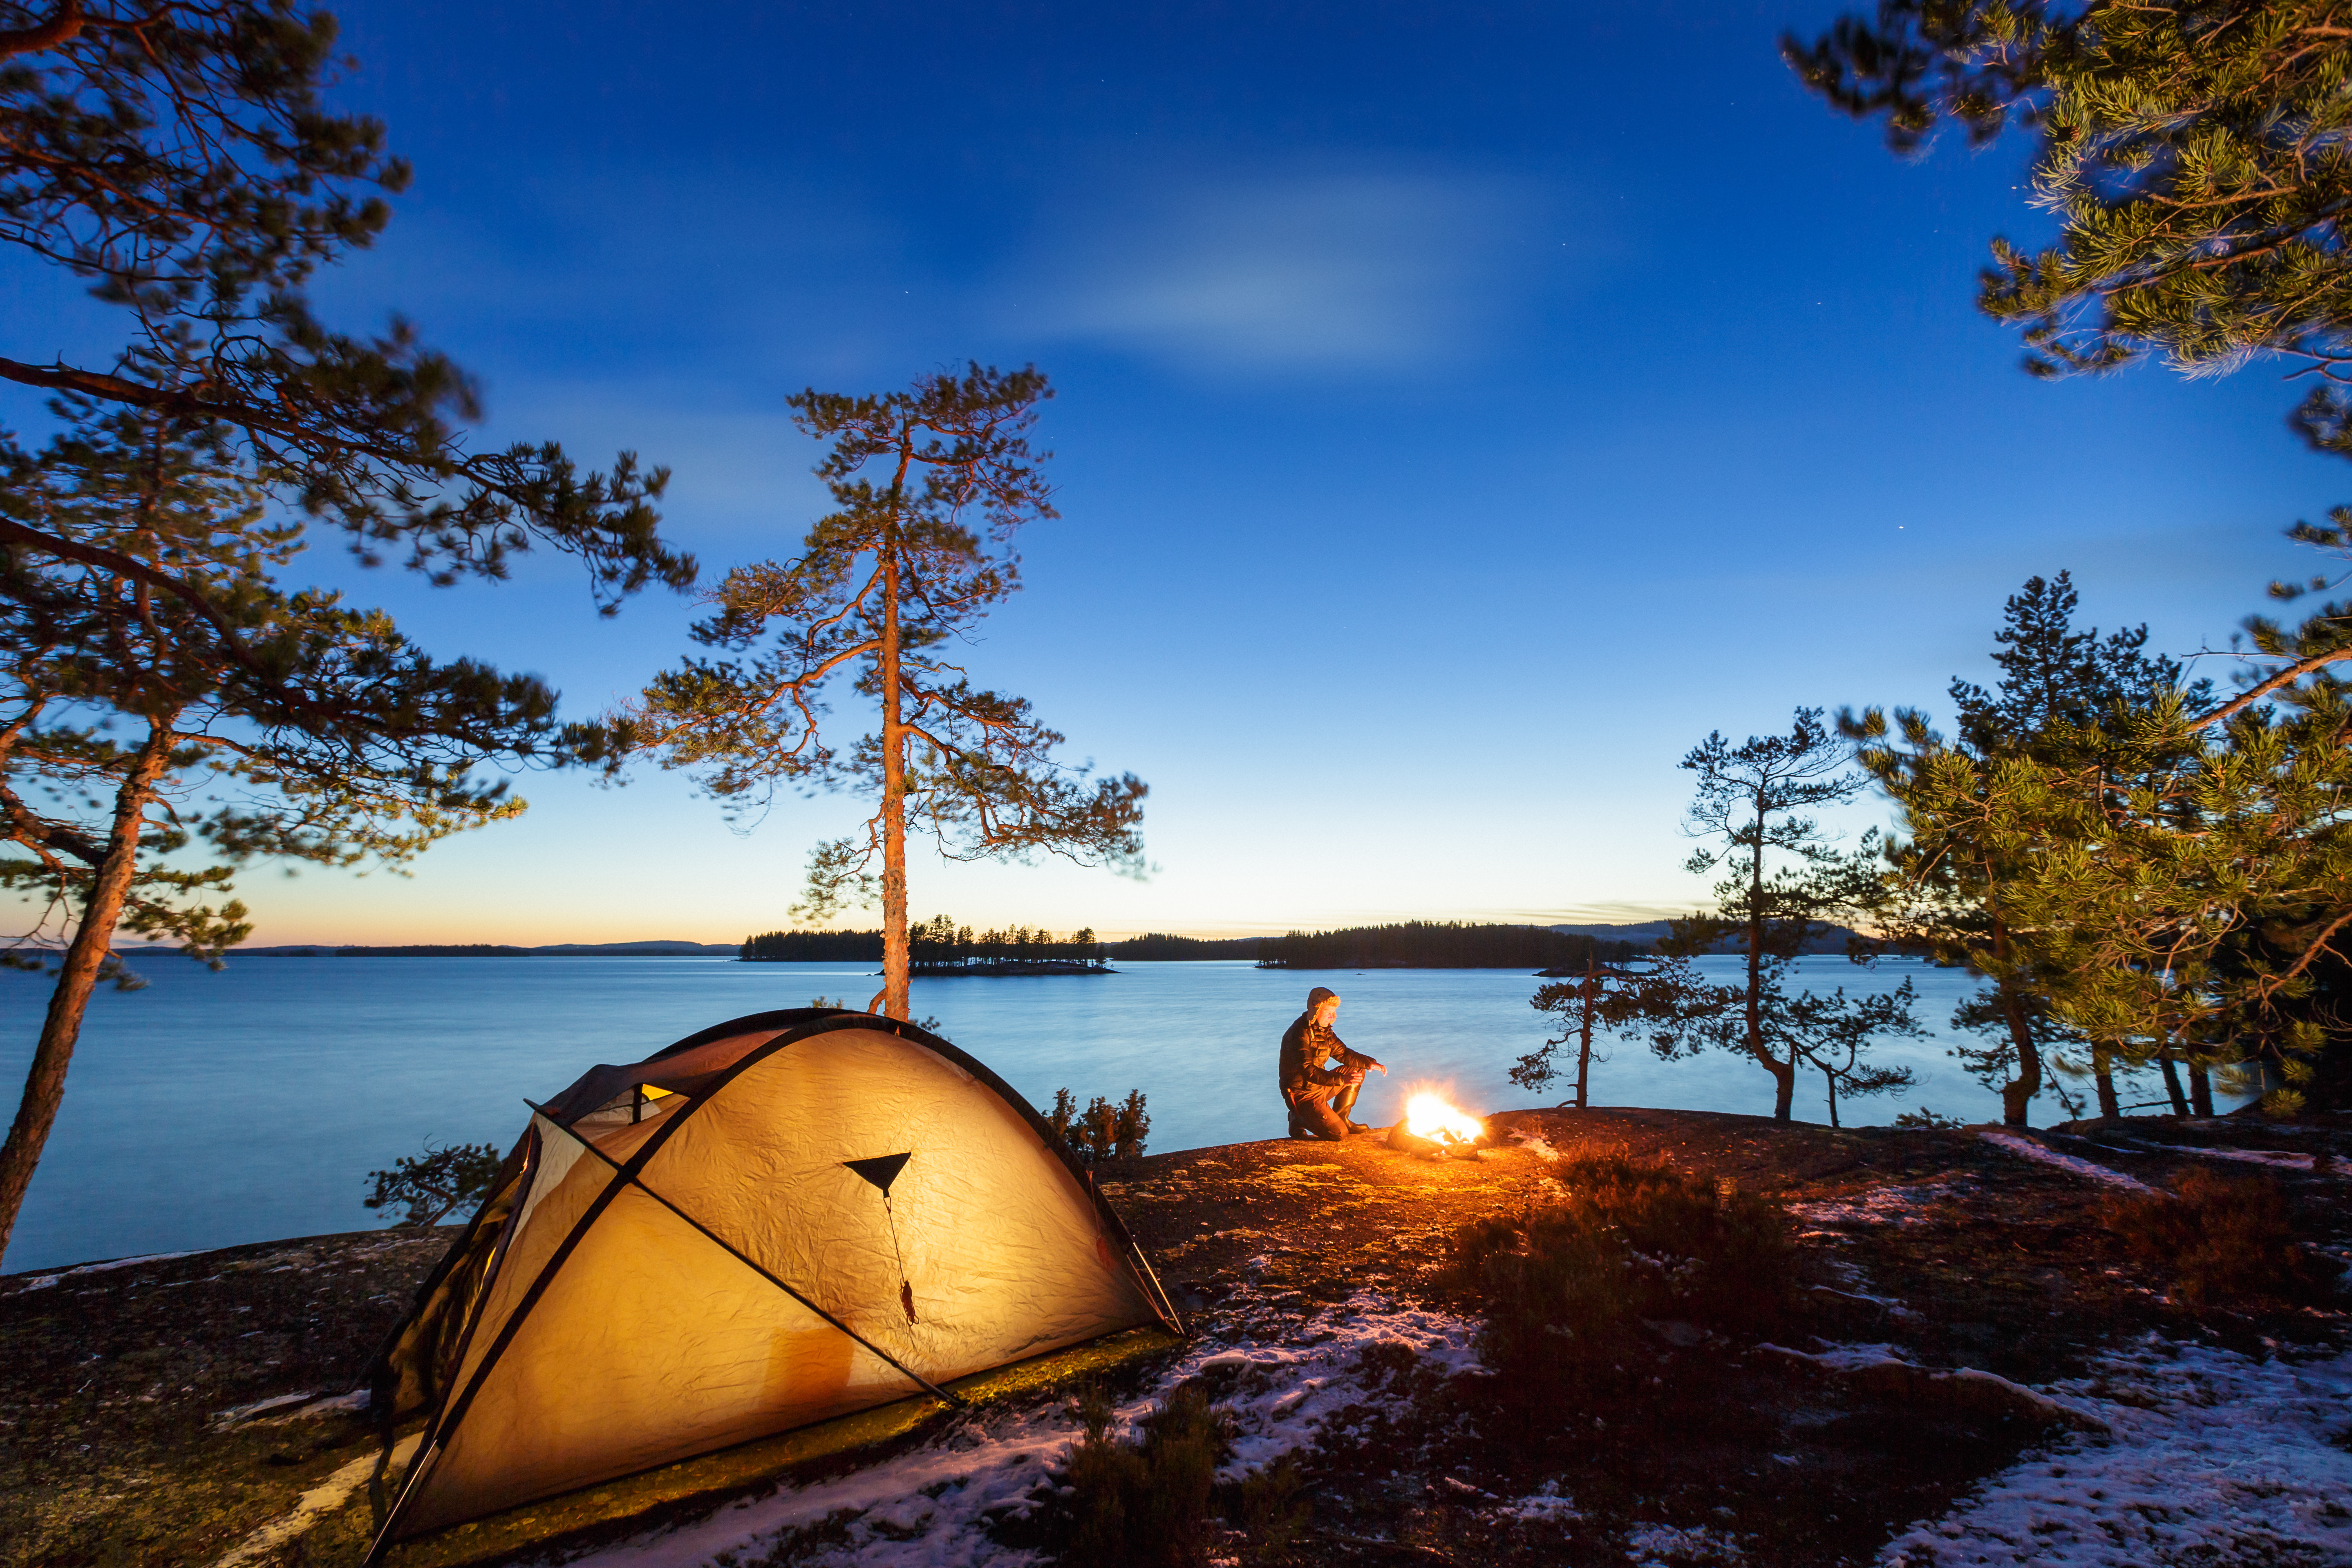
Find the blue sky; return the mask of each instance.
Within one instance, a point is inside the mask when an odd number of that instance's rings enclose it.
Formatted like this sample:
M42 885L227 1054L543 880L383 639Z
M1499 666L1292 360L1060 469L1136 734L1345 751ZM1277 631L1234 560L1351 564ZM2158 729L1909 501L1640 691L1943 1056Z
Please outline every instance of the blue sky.
M1781 27L1818 28L1835 7L1666 5L1614 16L1537 5L460 5L429 0L341 10L361 70L341 100L383 116L418 174L383 244L322 283L321 300L348 326L402 310L486 380L492 440L557 437L585 460L625 446L674 468L668 527L707 566L789 552L822 500L781 399L801 386L880 391L961 359L1039 363L1061 389L1045 421L1063 516L1024 535L1027 587L989 623L973 675L1032 698L1079 755L1150 780L1147 882L1065 867L914 867L914 912L1070 928L1244 931L1400 918L1631 919L1689 905L1678 757L1712 728L1741 738L1808 704L1937 700L1954 672L1982 678L2001 599L2029 574L2071 567L2097 625L2146 621L2172 651L2222 646L2270 577L2298 569L2279 531L2343 497L2348 474L2293 441L2275 370L2189 383L2156 368L2052 386L2022 375L2014 335L1976 315L1972 282L1990 235L2038 232L2019 195L2021 144L1904 163L1802 94L1774 52ZM684 779L645 770L623 790L532 776L527 818L435 849L412 879L247 876L261 941L731 939L783 924L807 847L860 815L850 801L791 801L741 837ZM544 673L580 711L602 709L681 652L691 604L651 596L599 623L575 570L550 555L502 585L444 590L347 566L323 542L310 567L393 607L425 642ZM7 308L52 310L67 340L92 328L22 268L0 277Z

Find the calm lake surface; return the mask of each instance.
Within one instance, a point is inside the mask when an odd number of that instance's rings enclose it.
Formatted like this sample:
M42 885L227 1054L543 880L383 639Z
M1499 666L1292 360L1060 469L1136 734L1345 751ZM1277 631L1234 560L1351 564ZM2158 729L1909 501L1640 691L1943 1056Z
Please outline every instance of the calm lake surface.
M1 1268L17 1272L93 1259L370 1227L383 1221L362 1206L367 1173L436 1140L510 1145L526 1122L524 1098L545 1099L594 1064L637 1061L673 1040L736 1016L840 996L859 1005L874 992L873 966L675 958L234 958L218 974L177 958L140 960L146 990L97 995L72 1068L64 1107ZM1315 984L1341 993L1340 1036L1391 1067L1369 1083L1358 1117L1384 1125L1406 1086L1433 1082L1477 1111L1555 1102L1572 1094L1572 1079L1539 1098L1507 1082L1508 1066L1543 1041L1545 1018L1527 1005L1540 982L1519 971L1261 972L1246 963L1124 963L1115 976L918 980L913 1008L1042 1107L1064 1086L1084 1099L1146 1091L1155 1152L1281 1135L1286 1121L1275 1085L1276 1042ZM1999 1102L1946 1056L1952 1007L1977 984L1963 973L1904 961L1864 971L1833 955L1801 961L1818 989L1883 990L1911 978L1933 1038L1883 1046L1879 1059L1914 1067L1916 1089L1841 1107L1847 1122L1878 1122L1918 1104L1972 1121L1998 1118ZM1720 1054L1663 1064L1639 1045L1616 1043L1592 1072L1593 1103L1769 1113L1771 1082L1753 1063ZM0 1078L12 1110L48 992L45 978L0 971ZM1798 1117L1826 1121L1820 1083L1799 1079ZM1728 973L1737 958L1701 961Z

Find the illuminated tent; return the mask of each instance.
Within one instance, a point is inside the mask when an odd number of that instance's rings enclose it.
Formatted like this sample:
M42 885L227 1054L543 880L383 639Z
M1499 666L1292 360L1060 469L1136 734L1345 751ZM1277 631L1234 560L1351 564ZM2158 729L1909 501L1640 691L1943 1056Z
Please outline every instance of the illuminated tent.
M1029 1104L976 1059L915 1026L872 1015L804 1009L753 1015L698 1033L633 1067L598 1066L535 1112L488 1200L423 1288L375 1363L373 1405L386 1429L421 1412L431 1416L378 1536L378 1553L393 1542L527 1502L910 1396L941 1395L938 1384L1137 1325L1181 1325L1122 1224Z

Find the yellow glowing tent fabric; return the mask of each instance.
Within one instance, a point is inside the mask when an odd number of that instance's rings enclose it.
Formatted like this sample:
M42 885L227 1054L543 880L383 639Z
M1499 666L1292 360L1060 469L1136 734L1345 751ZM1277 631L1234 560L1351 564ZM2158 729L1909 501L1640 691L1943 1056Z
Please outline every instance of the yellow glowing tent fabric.
M1027 1103L980 1063L924 1030L869 1015L802 1009L740 1018L688 1038L639 1065L597 1068L536 1112L488 1203L430 1279L377 1360L373 1405L386 1429L420 1411L432 1416L380 1532L377 1548L459 1521L831 1417L929 1393L942 1383L1140 1324L1181 1325L1122 1225Z

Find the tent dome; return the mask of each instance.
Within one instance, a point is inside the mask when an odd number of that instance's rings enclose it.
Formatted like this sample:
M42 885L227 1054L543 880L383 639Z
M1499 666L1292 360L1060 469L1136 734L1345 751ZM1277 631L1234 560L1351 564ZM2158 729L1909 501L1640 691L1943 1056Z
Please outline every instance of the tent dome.
M424 1412L430 1416L377 1547L514 1506L911 1396L942 1396L940 1384L1139 1325L1182 1326L1123 1225L1030 1105L976 1059L912 1025L872 1015L799 1008L738 1018L690 1037L633 1066L599 1066L535 1110L492 1193L387 1342L373 1373L375 1408L388 1426Z

